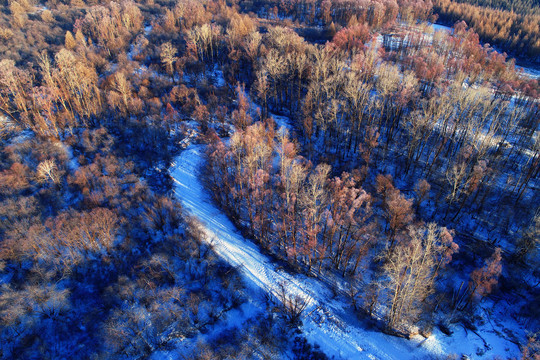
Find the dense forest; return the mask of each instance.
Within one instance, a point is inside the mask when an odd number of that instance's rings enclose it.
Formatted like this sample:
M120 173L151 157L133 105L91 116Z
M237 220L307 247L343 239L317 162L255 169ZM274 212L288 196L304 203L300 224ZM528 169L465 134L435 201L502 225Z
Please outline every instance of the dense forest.
M537 3L516 2L466 1L434 0L434 10L439 16L439 21L452 24L458 21L464 21L477 32L482 41L496 46L526 61L538 64L540 63L540 8Z
M309 302L288 294L283 283L280 292L257 293L243 276L242 267L229 263L207 235L203 221L181 207L183 190L168 170L188 147L201 146L203 164L197 174L212 202L224 212L240 232L285 272L311 279L345 303L343 310L371 329L397 337L430 336L438 330L449 337L461 327L484 341L475 355L507 358L540 359L540 310L540 79L523 75L512 60L485 42L537 62L540 54L540 17L535 2L422 0L274 0L230 1L195 0L49 1L13 0L2 3L0 20L0 359L110 358L159 358L159 354L188 359L326 359L325 349L310 339L301 322L321 308L308 310ZM519 354L494 353L482 330L488 323L499 337L515 345ZM432 29L438 13L441 21L455 24L450 32ZM439 358L457 358L465 352L454 347Z
M540 12L540 2L536 0L471 0L459 0L456 2L463 3L467 3L473 5L480 6L509 11L526 15L529 14L534 14L538 15Z

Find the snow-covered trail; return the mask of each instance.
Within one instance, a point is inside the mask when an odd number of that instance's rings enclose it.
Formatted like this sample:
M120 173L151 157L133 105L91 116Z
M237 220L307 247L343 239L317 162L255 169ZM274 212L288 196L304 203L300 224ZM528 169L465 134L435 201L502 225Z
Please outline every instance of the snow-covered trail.
M187 212L199 220L207 240L213 244L216 252L232 265L237 267L244 276L248 285L255 291L277 292L280 283L285 282L287 291L292 295L298 295L309 301L309 305L302 318L303 324L302 330L308 341L318 344L327 355L345 359L416 359L431 355L439 355L444 352L439 343L431 337L426 340L422 338L410 341L389 336L376 331L367 330L350 324L351 320L343 309L343 303L332 299L330 291L316 280L300 275L292 275L278 269L251 241L244 239L223 212L213 204L198 178L198 170L204 148L200 146L191 146L179 155L170 170L175 182L175 192Z

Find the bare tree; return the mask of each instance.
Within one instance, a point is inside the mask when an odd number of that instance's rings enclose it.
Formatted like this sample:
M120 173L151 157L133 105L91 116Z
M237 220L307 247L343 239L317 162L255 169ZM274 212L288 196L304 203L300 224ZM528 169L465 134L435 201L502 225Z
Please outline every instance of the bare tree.
M451 255L458 250L451 235L446 228L440 228L433 222L424 227L408 226L408 239L398 244L388 255L384 267L384 272L387 277L388 302L387 325L393 328L404 322L413 322L417 320L422 311L425 299L434 291L434 282L438 274L439 269L451 260Z
M283 313L283 314L292 325L296 325L298 324L303 313L306 309L310 303L311 299L309 298L305 298L297 294L289 293L287 284L283 282L279 284L277 292L277 297L280 303L279 307L279 311Z
M37 169L36 174L38 181L42 182L51 181L56 184L60 181L58 174L58 169L53 159L49 159L42 162L38 165Z
M166 42L161 45L160 59L162 63L166 68L167 72L171 77L174 83L174 64L178 59L176 56L177 50L170 42Z
M473 300L482 298L490 294L498 283L498 279L502 271L502 267L501 260L502 262L501 249L497 247L490 258L486 260L484 266L481 268L475 269L471 274L471 280L469 286L469 300L465 306L470 305Z

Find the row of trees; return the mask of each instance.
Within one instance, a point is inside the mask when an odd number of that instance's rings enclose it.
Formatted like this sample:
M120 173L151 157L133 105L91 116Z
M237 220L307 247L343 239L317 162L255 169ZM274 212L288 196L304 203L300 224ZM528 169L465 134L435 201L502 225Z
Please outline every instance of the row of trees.
M295 20L308 24L330 25L333 22L337 24L347 24L352 17L356 18L362 23L367 23L371 27L377 29L391 26L398 19L405 21L413 21L416 19L426 20L430 17L432 5L430 1L384 0L368 0L364 1L354 0L342 0L338 1L320 0L290 0L270 1L266 0L253 2L251 8L246 5L246 10L253 10L260 13L263 5L267 10L266 16L275 15L273 16L291 17ZM275 11L267 11L272 8Z
M59 138L61 133L65 131L94 120L101 110L101 94L97 87L98 76L93 66L86 61L69 50L61 50L55 57L54 67L45 52L41 57L40 68L44 86L38 87L34 85L31 75L27 72L16 67L12 60L2 60L0 67L0 82L2 86L0 97L2 111L24 127L28 127L43 135Z
M368 222L371 216L371 198L357 186L351 174L345 174L340 178L329 179L330 166L320 165L311 171L309 163L297 155L295 147L284 133L279 134L277 140L271 137L274 131L259 122L235 133L228 148L216 137L208 149L208 180L213 189L224 186L227 191L215 192L218 201L237 218L248 219L250 231L266 249L274 249L290 259L293 264L303 263L311 270L321 273L322 268L331 265L344 273L356 273L362 257L375 239L372 233L374 223ZM274 174L272 165L276 150L279 152L279 172Z
M243 224L250 235L265 249L286 260L294 267L323 278L336 271L347 278L351 285L350 296L356 308L359 304L372 315L377 304L382 304L388 330L405 329L408 325L428 316L434 293L441 291L438 281L443 269L449 264L459 247L454 241L452 232L434 223L424 224L415 221L414 208L424 202L430 186L425 180L416 185L416 201L408 200L393 184L392 177L379 175L377 179L377 196L372 196L359 186L359 170L332 178L330 166L321 163L314 169L310 162L298 155L297 145L290 140L285 129L275 131L271 119L265 124L258 122L237 131L226 146L215 134L210 136L204 173L204 178L215 199L232 217L238 224ZM474 301L490 293L501 272L500 249L492 258L471 273L468 287L459 293L459 301L447 297L450 311L462 311L469 308ZM365 269L377 268L370 277ZM362 293L362 288L372 289Z

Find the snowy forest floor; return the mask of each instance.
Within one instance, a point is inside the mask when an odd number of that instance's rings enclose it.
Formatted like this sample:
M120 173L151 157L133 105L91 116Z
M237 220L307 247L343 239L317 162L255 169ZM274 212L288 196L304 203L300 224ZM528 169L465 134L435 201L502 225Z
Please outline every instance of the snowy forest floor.
M170 173L175 182L175 193L186 212L199 221L206 240L212 244L216 253L233 266L237 267L245 279L248 291L252 291L254 296L271 293L275 298L281 284L285 284L287 293L292 296L299 296L310 303L301 316L302 325L300 329L308 341L313 345L317 344L325 354L336 359L413 359L436 358L449 354L464 354L472 358L491 358L498 356L505 358L519 358L519 349L515 344L502 336L501 332L512 326L496 322L497 331L491 322L479 328L476 334L459 326L455 327L453 336L448 337L436 328L428 338L418 335L409 340L384 334L376 329L370 329L360 322L345 299L333 295L330 288L318 280L299 274L291 274L282 269L261 252L255 244L242 236L239 231L227 217L212 201L199 179L199 168L203 160L204 145L191 145L178 156L170 169Z

